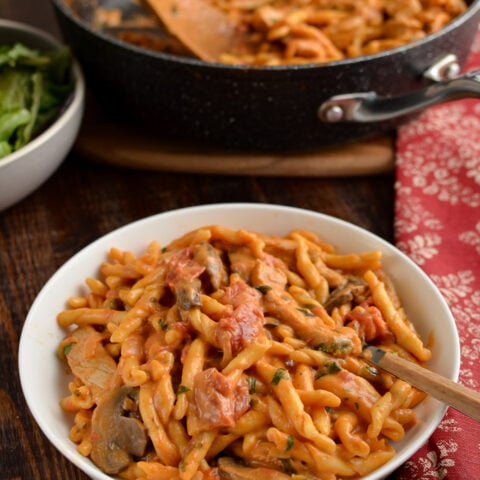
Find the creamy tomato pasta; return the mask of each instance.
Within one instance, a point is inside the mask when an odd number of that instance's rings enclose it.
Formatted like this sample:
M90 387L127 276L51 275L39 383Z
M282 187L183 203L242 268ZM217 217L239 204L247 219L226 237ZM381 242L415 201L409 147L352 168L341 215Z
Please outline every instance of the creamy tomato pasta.
M224 52L220 59L221 63L263 66L310 63L322 63L372 54L414 42L440 30L467 9L467 2L463 0L203 0L226 13L242 34L243 41L231 51ZM163 50L172 47L152 44L150 36L119 31L118 35L124 40L144 47ZM122 24L121 11L98 8L95 23L118 26ZM150 0L144 0L147 5Z
M90 458L102 471L126 479L156 480L273 479L313 479L330 480L362 477L392 459L396 452L390 442L400 440L417 419L413 408L425 395L401 380L370 366L361 355L364 345L375 345L422 365L431 355L403 310L390 280L383 270L380 251L341 254L311 231L294 230L282 237L214 225L194 230L164 246L153 240L141 255L113 247L99 270L99 278L86 278L87 294L70 298L57 320L67 333L57 352L71 374L70 393L60 401L62 409L75 415L69 436L81 454Z
M413 42L441 29L453 19L465 11L467 6L464 0L210 0L235 18L250 34L249 51L227 52L222 56L222 62L268 65L308 63L321 63L373 54Z

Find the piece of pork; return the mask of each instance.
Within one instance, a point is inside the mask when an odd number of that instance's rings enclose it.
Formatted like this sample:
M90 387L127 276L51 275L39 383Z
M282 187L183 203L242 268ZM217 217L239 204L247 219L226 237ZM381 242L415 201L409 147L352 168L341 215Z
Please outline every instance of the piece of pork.
M264 317L261 305L261 294L255 289L246 284L243 280L238 279L226 288L224 295L220 298L220 302L231 307L226 312L218 321L215 334L216 340L216 344L221 348L230 350L233 355L237 354L264 334Z
M320 318L309 311L301 310L288 292L282 292L271 289L264 296L264 308L265 312L275 317L292 328L299 337L309 343L312 347L317 348L330 353L335 356L344 357L350 354L359 355L362 350L362 344L360 339L353 329L346 327L341 327L334 329L326 326Z
M67 362L73 374L80 379L83 384L89 387L94 399L98 399L111 384L115 374L117 367L116 363L103 346L104 336L91 326L83 326L74 330L70 336L70 341L68 351L66 355Z
M234 427L238 418L249 409L250 404L249 389L247 382L243 379L238 382L222 374L215 368L210 368L201 372L197 373L194 379L194 398L199 422L198 424L200 431L207 431L222 428Z
M199 279L200 275L205 271L205 266L201 265L193 259L193 254L191 248L185 248L174 254L168 259L168 272L166 276L166 282L174 292L176 296L176 301L177 305L180 310L189 310L194 307L201 305L201 283Z

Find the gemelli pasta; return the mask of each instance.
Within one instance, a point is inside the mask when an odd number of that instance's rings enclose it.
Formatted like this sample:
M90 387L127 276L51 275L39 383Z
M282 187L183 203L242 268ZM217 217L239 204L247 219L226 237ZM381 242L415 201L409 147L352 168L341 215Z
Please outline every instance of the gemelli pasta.
M219 61L223 63L265 66L312 63L323 63L373 54L419 40L440 30L468 8L465 0L204 0L206 4L210 4L226 13L241 33L242 41L230 51L224 52ZM181 45L149 35L127 30L117 33L122 40L150 49L161 50L180 55L190 55ZM122 12L117 9L107 9L98 7L94 19L98 25L122 26Z
M272 65L310 63L321 63L372 54L407 44L422 38L441 29L454 18L465 11L467 6L464 0L210 0L216 5L223 9L243 27L249 34L250 45L242 52L226 52L220 59L226 63L238 63L262 65Z
M62 410L75 414L69 436L83 456L89 457L104 473L134 480L294 479L298 480L360 478L389 461L396 454L391 442L398 441L417 420L413 408L425 395L400 379L372 367L361 355L364 345L375 345L423 365L431 355L406 315L390 279L382 269L381 251L341 254L311 231L294 230L282 237L212 225L192 231L164 246L153 240L141 255L112 247L96 278L86 278L86 295L69 298L67 309L59 313L57 321L67 332L57 351L70 372L69 395L60 400Z

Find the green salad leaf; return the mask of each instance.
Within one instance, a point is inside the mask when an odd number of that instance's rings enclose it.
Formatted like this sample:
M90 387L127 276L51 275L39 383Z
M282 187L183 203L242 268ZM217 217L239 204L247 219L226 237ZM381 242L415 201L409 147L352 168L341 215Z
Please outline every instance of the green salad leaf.
M27 144L32 138L43 130L57 117L73 89L72 66L72 56L68 46L48 51L41 51L32 49L20 43L0 46L0 159Z

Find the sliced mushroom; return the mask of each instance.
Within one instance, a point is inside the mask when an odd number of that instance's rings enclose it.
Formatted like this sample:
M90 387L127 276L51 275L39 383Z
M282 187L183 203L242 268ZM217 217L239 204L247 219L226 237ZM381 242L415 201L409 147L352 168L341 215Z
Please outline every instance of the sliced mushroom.
M194 260L205 267L210 279L212 286L215 291L227 285L228 283L228 276L222 260L219 254L215 248L207 242L201 242L196 244L193 250Z
M179 282L176 286L177 305L180 310L189 310L197 306L201 306L201 283L199 279L195 279L189 282Z
M92 431L91 435L92 447L91 457L95 464L104 472L110 474L117 474L128 466L133 456L140 457L145 453L147 442L147 437L145 428L141 421L136 418L126 416L138 402L138 388L123 386L116 389L106 392L102 397L92 416Z
M334 308L354 301L358 304L365 299L368 292L368 287L365 283L358 279L352 279L345 284L333 290L324 306L329 314Z

